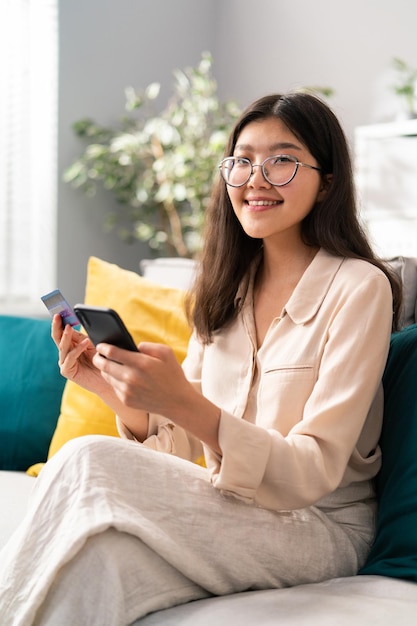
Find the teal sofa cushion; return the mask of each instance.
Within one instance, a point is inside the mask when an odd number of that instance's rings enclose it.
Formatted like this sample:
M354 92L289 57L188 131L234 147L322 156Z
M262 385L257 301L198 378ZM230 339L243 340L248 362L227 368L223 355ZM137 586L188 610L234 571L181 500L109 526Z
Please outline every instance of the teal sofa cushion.
M379 500L379 507L376 537L367 562L359 574L374 574L417 581L417 324L392 335L389 355L383 379L385 396L385 404L383 428L381 437L382 459L382 468L377 478L377 488Z
M50 443L59 414L61 397L66 380L59 374L57 349L50 336L50 320L7 316L0 316L0 361L1 365L0 384L0 469L25 471L32 464L46 460Z

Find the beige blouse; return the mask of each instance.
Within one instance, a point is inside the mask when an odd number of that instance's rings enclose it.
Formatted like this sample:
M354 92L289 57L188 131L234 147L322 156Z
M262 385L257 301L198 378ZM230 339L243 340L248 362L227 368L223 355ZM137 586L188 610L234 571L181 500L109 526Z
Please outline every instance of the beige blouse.
M212 343L204 347L193 334L183 367L187 377L205 396L221 408L219 439L222 456L203 445L212 484L221 491L274 510L296 509L311 505L339 487L373 478L380 468L380 451L378 444L382 421L383 399L381 380L388 352L392 320L392 296L389 281L379 269L365 261L335 257L321 249L305 272L280 316L272 322L261 348L257 351L253 312L252 279L246 294L242 288L237 298L244 298L242 311L232 325L216 333ZM163 417L151 414L148 438L144 445L193 460L200 454L200 443ZM121 436L132 436L121 428Z

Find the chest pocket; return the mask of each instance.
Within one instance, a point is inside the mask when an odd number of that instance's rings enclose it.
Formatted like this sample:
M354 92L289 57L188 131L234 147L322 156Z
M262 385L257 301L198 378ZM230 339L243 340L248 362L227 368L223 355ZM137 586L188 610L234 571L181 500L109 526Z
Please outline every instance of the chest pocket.
M276 429L285 437L295 424L302 420L304 407L314 387L315 379L315 368L310 364L297 364L281 365L275 368L269 367L263 371L258 392L258 417L257 422L261 427Z

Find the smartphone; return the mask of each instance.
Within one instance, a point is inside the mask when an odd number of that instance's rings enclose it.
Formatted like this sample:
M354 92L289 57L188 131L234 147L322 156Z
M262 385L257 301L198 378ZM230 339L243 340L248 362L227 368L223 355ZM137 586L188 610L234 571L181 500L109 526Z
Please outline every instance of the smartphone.
M50 313L51 317L58 313L61 316L63 325L78 326L80 323L75 313L58 288L51 292L40 297L41 299Z
M138 352L138 349L132 337L121 318L115 310L109 308L99 307L81 304L74 305L75 314L80 321L88 335L94 345L101 343L107 343L128 350Z

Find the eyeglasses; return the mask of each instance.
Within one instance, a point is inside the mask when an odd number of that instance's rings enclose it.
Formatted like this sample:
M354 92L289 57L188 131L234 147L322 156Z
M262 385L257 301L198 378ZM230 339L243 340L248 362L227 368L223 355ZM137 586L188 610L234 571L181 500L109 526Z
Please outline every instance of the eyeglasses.
M299 166L307 167L321 172L320 168L304 163L298 161L296 157L288 155L275 155L267 158L260 164L253 164L247 157L238 157L234 156L223 159L219 165L220 173L227 185L234 187L240 187L247 184L254 172L254 167L260 167L265 180L273 186L286 186L295 176Z

